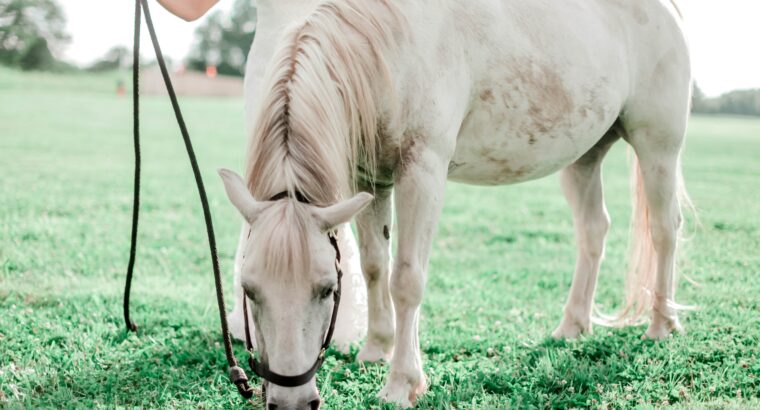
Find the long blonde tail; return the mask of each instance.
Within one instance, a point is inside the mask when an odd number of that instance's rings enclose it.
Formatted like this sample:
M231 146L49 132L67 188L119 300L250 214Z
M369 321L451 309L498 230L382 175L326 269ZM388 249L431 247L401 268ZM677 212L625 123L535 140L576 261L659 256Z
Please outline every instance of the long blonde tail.
M645 315L652 304L652 291L656 282L657 260L657 255L652 242L651 229L649 217L649 208L645 192L642 173L638 159L634 152L631 170L631 194L633 203L630 232L629 263L625 279L625 303L621 311L615 319L621 324L638 324L645 320Z

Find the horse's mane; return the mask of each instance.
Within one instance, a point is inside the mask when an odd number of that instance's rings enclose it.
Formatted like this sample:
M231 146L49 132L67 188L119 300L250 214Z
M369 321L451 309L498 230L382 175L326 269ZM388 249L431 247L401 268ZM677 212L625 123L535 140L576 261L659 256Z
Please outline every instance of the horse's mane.
M380 113L384 110L380 94L391 88L389 71L384 57L402 32L405 22L391 0L325 0L303 21L287 30L269 66L248 151L246 176L248 187L256 199L265 200L282 191L288 191L293 198L298 192L316 206L335 204L355 183L356 170L359 165L368 170L374 170L378 143L377 132ZM306 270L309 264L305 208L296 201L283 201L282 210L272 212L266 241L268 260L279 266L269 266L267 270L274 272ZM288 255L282 254L283 249L289 249Z

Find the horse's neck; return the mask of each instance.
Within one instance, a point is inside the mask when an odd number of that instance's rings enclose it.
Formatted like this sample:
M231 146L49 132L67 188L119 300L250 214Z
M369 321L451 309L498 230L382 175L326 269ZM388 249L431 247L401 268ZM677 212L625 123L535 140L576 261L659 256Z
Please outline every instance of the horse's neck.
M312 12L319 0L253 0L257 8L256 36L249 54L245 77L245 90L246 122L247 132L250 133L254 122L257 109L256 105L262 92L261 88L266 68L269 64L276 47L286 28L295 22L303 19Z
M393 19L395 15L389 6L375 10L373 4L336 1L332 6L312 15L312 20L287 31L271 61L267 96L262 99L254 136L255 144L249 152L253 165L249 171L251 189L256 189L256 182L263 184L258 195L264 196L284 187L295 188L316 202L332 203L353 186L353 172L358 166L374 171L377 157L377 131L385 113L387 96L391 80L383 53L393 47L400 22ZM279 4L271 3L265 13L284 13ZM317 4L318 0L299 0L299 4ZM361 14L353 13L353 7L359 7Z

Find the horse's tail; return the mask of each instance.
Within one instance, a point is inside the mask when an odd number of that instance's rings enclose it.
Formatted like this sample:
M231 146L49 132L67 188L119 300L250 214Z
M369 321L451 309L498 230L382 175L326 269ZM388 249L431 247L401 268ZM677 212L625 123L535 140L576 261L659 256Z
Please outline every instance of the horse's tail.
M683 15L677 3L676 4L676 0L670 0L671 3L673 7L677 13L679 17L683 19Z
M616 317L616 322L637 323L643 320L644 315L651 304L651 291L654 287L657 267L657 256L652 241L649 217L649 208L643 183L643 178L638 158L634 155L631 168L630 187L633 204L631 221L628 269L625 278L625 303L622 310Z
M604 324L613 325L620 325L639 324L646 320L645 316L651 309L653 302L652 298L657 274L657 254L653 245L649 215L650 211L646 196L641 168L638 159L634 152L632 162L630 184L633 204L630 233L629 258L625 281L625 303L619 313L612 317L606 317L601 320ZM679 163L677 179L677 197L680 205L693 209L691 201L686 191ZM675 309L688 309L688 307L676 305L673 301L669 301Z

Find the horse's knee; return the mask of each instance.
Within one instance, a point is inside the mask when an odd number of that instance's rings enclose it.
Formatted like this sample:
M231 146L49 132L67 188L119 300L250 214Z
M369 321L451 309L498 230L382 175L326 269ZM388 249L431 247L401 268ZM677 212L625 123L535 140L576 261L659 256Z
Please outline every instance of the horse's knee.
M419 264L406 261L399 261L396 264L391 280L391 292L394 303L398 306L419 306L422 302L425 284L425 279L423 269Z
M364 276L367 286L371 286L382 280L386 277L390 268L388 265L388 260L383 258L366 255L361 261L362 272Z

